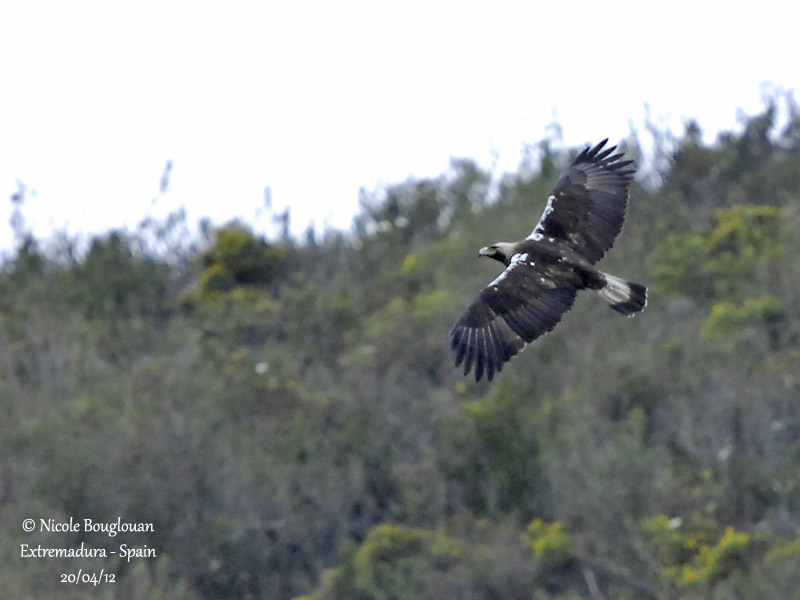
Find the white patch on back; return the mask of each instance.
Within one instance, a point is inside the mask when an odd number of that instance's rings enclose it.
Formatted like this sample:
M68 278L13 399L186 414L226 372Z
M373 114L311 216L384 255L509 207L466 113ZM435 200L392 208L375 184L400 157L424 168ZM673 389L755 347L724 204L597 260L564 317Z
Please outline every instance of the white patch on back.
M555 195L550 195L547 200L547 203L544 211L539 221L527 239L531 239L535 241L540 241L543 239L544 223L549 214L553 212L556 199Z
M511 259L509 266L494 279L489 285L489 287L493 287L496 289L497 284L499 284L510 272L515 266L521 262L525 264L533 265L533 263L525 263L528 258L528 253L516 253Z

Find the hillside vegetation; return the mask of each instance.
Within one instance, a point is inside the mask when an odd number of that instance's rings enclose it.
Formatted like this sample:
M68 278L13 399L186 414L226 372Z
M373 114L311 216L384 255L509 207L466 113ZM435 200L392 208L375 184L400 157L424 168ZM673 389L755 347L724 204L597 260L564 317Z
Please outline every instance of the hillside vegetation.
M693 123L670 151L658 137L657 186L634 185L625 228L603 269L649 286L651 303L641 315L625 320L591 294L582 294L559 327L510 362L491 384L476 384L454 368L447 331L479 290L498 273L499 264L476 258L481 245L526 236L538 218L554 180L580 148L561 154L542 142L534 160L490 192L490 175L464 159L439 178L411 180L365 196L352 231L265 240L237 222L209 232L206 240L192 239L180 218L96 236L82 252L73 239L36 240L16 221L19 246L0 271L0 586L7 598L414 600L734 599L795 597L800 584L800 112L790 103L788 123L778 125L774 105L708 146ZM23 519L70 519L153 523L152 533L23 532ZM148 558L22 558L19 546L78 547L148 546L158 554ZM60 574L79 570L116 573L115 584L60 584ZM638 159L637 140L629 139L625 151Z

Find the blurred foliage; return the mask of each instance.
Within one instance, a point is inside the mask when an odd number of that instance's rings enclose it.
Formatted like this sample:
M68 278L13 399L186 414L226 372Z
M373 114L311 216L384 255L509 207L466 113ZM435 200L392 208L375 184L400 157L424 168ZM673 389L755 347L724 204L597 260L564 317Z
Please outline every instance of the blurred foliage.
M352 232L311 231L302 239L267 240L239 222L191 236L183 213L144 223L134 232L113 231L82 243L64 236L38 240L26 229L24 187L13 197L15 248L0 268L0 521L7 535L0 543L0 582L9 597L39 598L244 599L254 598L373 599L443 598L544 600L793 598L800 585L800 237L800 111L790 97L774 95L764 111L707 145L696 122L679 139L653 128L657 172L640 174L650 185L633 187L627 226L602 267L650 286L650 305L636 319L622 320L586 293L558 328L508 364L492 384L474 384L453 367L447 330L499 267L475 256L486 243L525 236L535 222L557 174L579 150L557 151L549 140L530 147L518 172L495 180L469 160L456 160L441 177L407 181L363 194ZM156 548L157 557L145 559L32 560L19 558L20 543L67 548L81 543L114 551L122 543ZM154 523L154 533L108 535L21 531L24 518L70 518ZM118 583L88 589L59 583L58 573L79 568L115 572ZM632 157L644 155L634 135L623 144Z
M561 523L557 522L548 524L539 519L534 519L528 526L524 537L536 556L556 564L564 562L569 556L568 548L569 542L569 537L563 530Z
M763 323L766 327L781 322L786 314L781 301L772 296L763 296L756 298L749 298L741 304L735 304L731 302L722 302L716 303L712 306L711 313L702 330L704 337L709 338L717 336L730 337L749 325Z
M287 267L287 249L273 246L253 235L247 227L236 222L216 231L214 244L202 255L202 264L205 269L199 276L200 291L205 297L220 292L226 292L241 286L256 286L267 287L282 275Z

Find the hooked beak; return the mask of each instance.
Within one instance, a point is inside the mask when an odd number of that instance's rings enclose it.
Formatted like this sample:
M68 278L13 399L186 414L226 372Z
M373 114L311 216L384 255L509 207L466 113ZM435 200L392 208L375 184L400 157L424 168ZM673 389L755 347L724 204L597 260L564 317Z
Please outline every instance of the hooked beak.
M478 256L491 256L491 248L487 246L480 249L478 253Z

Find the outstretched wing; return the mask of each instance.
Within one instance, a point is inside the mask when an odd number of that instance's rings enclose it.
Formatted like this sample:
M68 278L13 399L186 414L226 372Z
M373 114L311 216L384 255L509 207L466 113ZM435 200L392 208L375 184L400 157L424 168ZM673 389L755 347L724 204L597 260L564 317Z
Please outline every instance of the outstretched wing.
M629 188L635 170L625 168L633 162L622 159L623 153L614 154L616 145L604 150L607 138L592 148L587 147L576 158L567 171L562 174L555 186L540 220L527 239L538 241L550 240L563 243L592 263L597 262L612 246L623 225L629 192Z
M569 279L559 280L539 267L524 254L516 254L507 268L483 290L452 329L452 347L456 354L456 366L464 363L464 375L468 374L474 364L476 381L480 381L485 370L488 381L514 356L527 344L553 329L573 303L577 289Z

